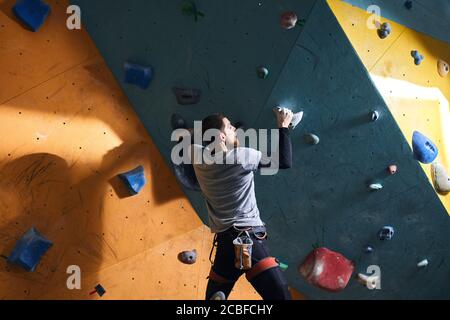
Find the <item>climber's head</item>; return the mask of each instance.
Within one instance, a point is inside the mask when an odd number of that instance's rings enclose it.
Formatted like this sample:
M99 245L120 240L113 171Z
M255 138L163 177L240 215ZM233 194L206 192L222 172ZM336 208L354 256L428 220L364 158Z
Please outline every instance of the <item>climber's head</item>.
M236 128L232 125L228 118L227 118L222 114L213 114L203 119L202 124L202 133L204 145L208 145L213 142L218 140L224 144L229 147L235 147L239 146L239 141L237 138ZM211 129L217 129L215 130L207 131ZM214 137L211 140L210 137Z

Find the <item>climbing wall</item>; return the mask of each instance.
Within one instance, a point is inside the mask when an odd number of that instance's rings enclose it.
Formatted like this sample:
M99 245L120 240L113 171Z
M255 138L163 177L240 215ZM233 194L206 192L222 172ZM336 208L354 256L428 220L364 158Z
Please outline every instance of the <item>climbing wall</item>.
M410 144L413 131L417 130L427 135L438 146L439 152L437 160L447 168L450 168L450 78L444 78L439 75L437 69L437 61L441 59L450 62L450 45L396 23L383 17L381 22L388 22L392 25L393 33L386 39L380 41L375 30L367 28L367 24L370 14L365 11L340 1L330 0L329 3L376 86L382 95L397 123ZM416 66L410 54L411 50L417 50L426 57L420 65ZM438 195L449 213L450 211L450 197ZM431 184L431 166L422 164L422 168L427 175Z
M197 6L206 16L195 21L193 17L182 15L179 1L152 2L133 2L124 7L122 2L76 0L82 9L84 21L92 38L166 161L170 164L170 116L176 111L190 121L199 120L213 112L221 111L234 121L243 121L248 127L269 128L273 126L272 107L281 104L305 111L304 121L292 135L294 151L294 168L273 177L256 177L256 193L263 220L267 223L272 254L290 266L286 272L290 285L313 299L392 299L449 298L448 269L448 230L450 226L446 209L436 194L420 164L413 159L408 136L404 135L330 8L324 0L271 2L261 1L196 1ZM352 279L346 289L339 293L329 293L313 287L297 274L297 266L315 246L324 246L340 252L355 262L357 272L366 272L368 265L378 265L382 271L381 290L369 290ZM123 63L128 60L154 66L155 75L149 89L145 91L123 83ZM173 85L201 89L203 94L199 103L193 106L178 106L172 91ZM307 21L305 26L283 31L279 25L279 17L284 10L294 10ZM205 206L200 194L184 190L199 215L206 222ZM377 237L378 230L385 225L395 226L394 240L382 242ZM319 145L309 146L304 143L303 134L313 132L322 139ZM270 72L269 79L263 80L256 78L255 68L259 65L266 65ZM368 185L375 181L385 186L377 192L369 192ZM431 262L427 269L417 269L417 262L425 258ZM391 177L385 169L395 163L400 170ZM370 121L370 112L375 109L382 115L377 122ZM369 243L375 250L370 256L363 251Z
M18 239L33 225L54 243L33 274L0 260L0 299L203 299L210 265L208 258L213 236L201 221L178 185L176 180L85 31L69 31L66 27L68 1L54 0L48 1L53 11L37 33L29 32L10 11L15 1L0 0L0 140L2 147L0 151L0 253L7 256ZM147 183L140 194L128 198L117 175L140 165L144 165ZM78 265L81 270L81 290L69 290L66 285L66 269L71 265ZM260 299L245 280L238 282L231 299ZM197 248L199 257L195 265L181 264L177 259L178 252ZM88 295L100 283L107 292L100 298L97 294Z

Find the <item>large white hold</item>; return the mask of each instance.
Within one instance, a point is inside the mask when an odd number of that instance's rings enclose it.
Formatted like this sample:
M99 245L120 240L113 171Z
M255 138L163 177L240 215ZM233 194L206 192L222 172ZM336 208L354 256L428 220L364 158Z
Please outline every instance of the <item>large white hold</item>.
M431 166L431 170L433 183L435 188L437 192L443 195L449 194L450 190L450 179L444 167L440 164L436 162L434 162Z

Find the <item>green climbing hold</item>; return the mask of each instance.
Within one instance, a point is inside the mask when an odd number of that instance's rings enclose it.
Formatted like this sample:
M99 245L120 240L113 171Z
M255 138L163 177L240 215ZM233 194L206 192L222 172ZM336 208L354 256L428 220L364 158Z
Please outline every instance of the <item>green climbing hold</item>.
M197 22L199 17L203 17L202 18L206 15L205 14L198 10L196 5L194 1L185 1L182 6L182 13L187 16L194 16L194 20Z
M288 265L281 262L279 262L279 266L282 271L286 271L288 269Z

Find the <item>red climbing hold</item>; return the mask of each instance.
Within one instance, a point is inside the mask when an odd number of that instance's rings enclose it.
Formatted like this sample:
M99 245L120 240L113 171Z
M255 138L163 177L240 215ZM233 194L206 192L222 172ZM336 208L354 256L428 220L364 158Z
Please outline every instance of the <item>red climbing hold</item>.
M334 252L326 248L318 248L311 252L299 267L299 271L306 279L310 283L327 291L336 292L343 290L347 285L354 270L354 264L342 255L336 252Z

